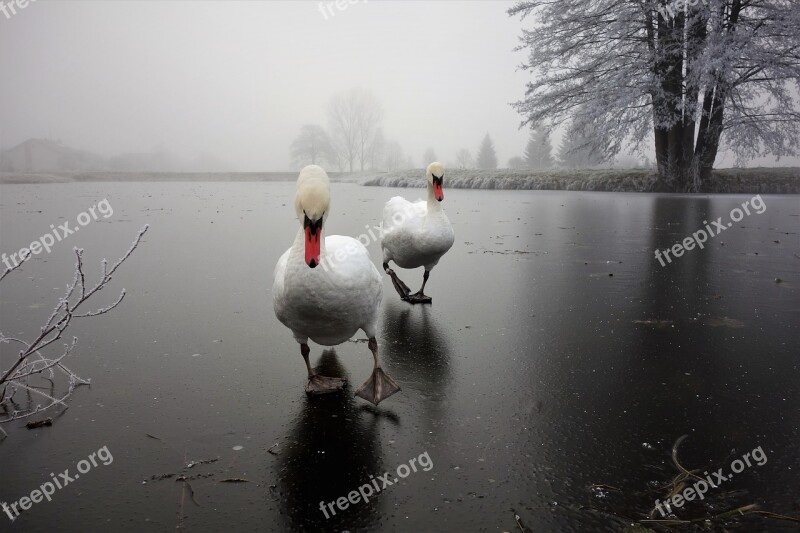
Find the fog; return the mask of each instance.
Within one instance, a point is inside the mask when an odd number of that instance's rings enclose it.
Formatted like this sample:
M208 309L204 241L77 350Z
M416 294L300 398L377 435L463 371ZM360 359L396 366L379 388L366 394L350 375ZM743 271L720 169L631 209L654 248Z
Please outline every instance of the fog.
M524 22L505 14L512 2L417 2L363 1L334 3L304 2L53 2L41 0L0 19L0 148L10 148L29 138L57 139L69 146L108 157L125 153L163 150L185 160L212 160L219 169L246 171L276 171L292 169L288 147L304 123L327 125L326 105L334 93L358 86L371 90L384 107L383 132L388 140L397 140L416 166L423 166L423 152L430 146L441 161L452 162L458 149L467 147L474 155L485 133L492 135L501 167L524 150L529 131L519 129L521 118L508 104L522 98L528 74L517 69L527 52L514 52ZM734 158L721 156L716 162L730 165Z
M0 16L0 70L2 77L0 146L8 148L31 137L58 138L70 146L107 155L164 148L186 159L205 153L227 161L237 171L290 169L289 145L304 123L326 124L326 104L334 92L357 86L371 89L385 108L384 132L388 139L396 139L419 166L425 149L432 146L441 159L452 159L458 148L476 150L485 132L493 136L501 163L522 152L528 133L517 129L521 119L507 104L521 97L526 74L515 71L523 53L513 54L521 24L505 14L506 2L359 2L322 14L318 2L233 2L227 3L147 2L38 2L8 18Z

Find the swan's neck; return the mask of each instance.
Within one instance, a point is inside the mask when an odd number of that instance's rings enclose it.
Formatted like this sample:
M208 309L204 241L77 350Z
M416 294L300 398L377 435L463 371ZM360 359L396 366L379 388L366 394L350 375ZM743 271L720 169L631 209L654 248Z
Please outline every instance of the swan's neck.
M431 182L427 182L427 208L429 213L431 212L442 211L441 203L436 199L433 186Z

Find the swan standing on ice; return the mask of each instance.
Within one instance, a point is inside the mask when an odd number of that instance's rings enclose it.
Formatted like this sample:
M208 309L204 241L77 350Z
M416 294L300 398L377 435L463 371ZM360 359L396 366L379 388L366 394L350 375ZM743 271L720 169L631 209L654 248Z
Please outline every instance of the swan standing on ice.
M432 162L426 169L428 201L409 202L400 196L391 198L384 207L381 244L384 258L383 268L391 278L395 288L402 299L413 304L420 303L431 303L432 299L424 294L425 285L433 268L454 243L454 234L451 224L440 203L444 198L443 190L444 168L439 162ZM422 287L416 294L410 294L410 290L388 265L389 261L393 261L402 268L416 268L421 266L425 268Z
M328 176L320 166L310 165L302 169L298 178L295 199L295 209L302 228L298 231L293 245L280 258L274 271L273 296L274 311L278 319L291 330L300 347L308 371L307 394L322 394L338 391L343 387L345 379L317 375L310 365L308 339L325 346L339 345L349 339L361 328L369 339L368 346L374 356L374 367L371 376L356 392L357 396L376 404L400 390L396 382L383 371L380 364L376 337L378 310L382 295L381 277L371 260L366 248L356 239L337 235L323 237L326 220L330 210L330 189Z

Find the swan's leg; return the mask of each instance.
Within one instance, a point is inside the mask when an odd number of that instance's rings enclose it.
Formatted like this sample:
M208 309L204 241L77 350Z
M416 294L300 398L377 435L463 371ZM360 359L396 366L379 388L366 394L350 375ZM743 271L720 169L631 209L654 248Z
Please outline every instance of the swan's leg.
M429 277L430 271L426 269L425 270L423 278L423 283L421 289L417 293L413 294L408 297L407 301L413 304L420 303L432 303L432 299L424 294L424 289Z
M376 405L381 401L401 390L400 386L387 374L383 370L380 364L378 352L378 345L375 337L371 337L368 344L369 348L372 352L374 359L374 369L369 379L356 391L356 395Z
M401 299L406 300L408 299L410 292L409 287L397 276L393 270L389 267L388 262L384 262L383 267L385 271L391 278L393 284Z
M346 379L321 376L315 373L312 368L309 361L310 347L305 343L301 343L301 353L305 361L308 373L308 381L305 388L307 394L314 395L336 392L342 389L346 381Z

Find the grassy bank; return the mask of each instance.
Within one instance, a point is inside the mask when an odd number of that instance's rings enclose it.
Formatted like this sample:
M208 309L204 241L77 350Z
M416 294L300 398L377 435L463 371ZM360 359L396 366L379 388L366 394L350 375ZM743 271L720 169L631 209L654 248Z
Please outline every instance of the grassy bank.
M446 188L493 189L568 190L623 192L645 192L653 190L656 176L652 169L599 169L538 171L505 169L491 169L470 170L448 169L446 180ZM777 168L725 169L715 170L710 180L704 186L702 192L711 193L771 193L775 194L800 193L800 168L792 167ZM361 178L362 186L424 187L424 181L421 170L404 170L400 171L364 174Z
M471 169L465 170L447 169L446 187L453 188L521 190L569 190L623 192L648 192L653 190L656 174L650 169L596 169L539 171L504 169ZM129 172L96 171L71 173L0 173L0 184L107 182L237 182L296 181L298 172L227 173ZM715 170L701 192L709 193L784 194L800 194L800 168L794 167L776 168L726 169ZM387 172L342 173L328 172L333 182L358 182L365 186L424 187L424 169L412 169Z

